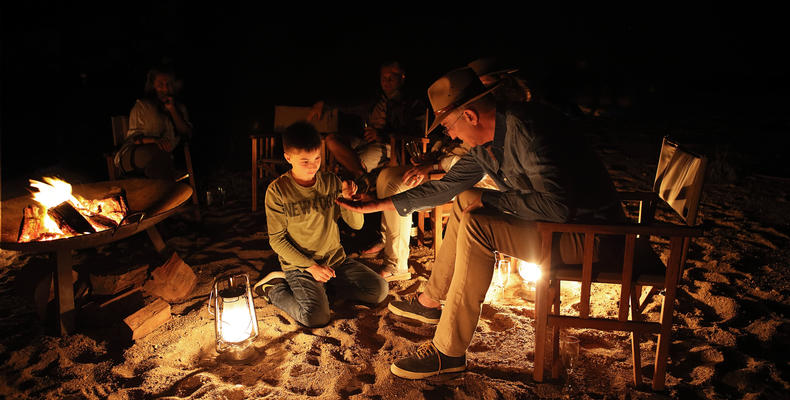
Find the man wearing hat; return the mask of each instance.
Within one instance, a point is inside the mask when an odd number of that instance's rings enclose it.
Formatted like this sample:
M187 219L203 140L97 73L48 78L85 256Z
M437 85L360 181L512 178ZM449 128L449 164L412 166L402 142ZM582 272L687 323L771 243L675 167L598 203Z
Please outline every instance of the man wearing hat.
M492 278L495 250L529 262L539 263L540 240L534 221L619 221L624 217L612 183L602 163L581 138L572 134L570 126L559 112L542 104L524 103L497 104L491 92L496 86L485 88L471 67L452 70L429 87L428 94L435 117L431 130L441 125L449 136L462 140L472 148L439 181L432 181L388 198L360 203L337 201L344 207L364 213L393 209L403 215L455 199L443 246L438 254L424 292L408 300L391 302L389 308L394 314L428 323L438 323L433 340L422 345L410 356L397 361L390 367L394 375L410 379L420 379L442 373L464 371L466 366L465 354L475 331L484 299ZM555 241L557 247L553 251L566 263L581 262L581 237L568 234ZM500 191L471 189L487 173L499 187Z

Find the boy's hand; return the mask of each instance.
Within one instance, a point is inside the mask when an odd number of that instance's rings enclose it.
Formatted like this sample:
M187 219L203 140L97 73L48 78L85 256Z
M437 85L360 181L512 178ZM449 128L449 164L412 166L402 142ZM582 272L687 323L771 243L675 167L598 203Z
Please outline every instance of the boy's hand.
M342 198L349 200L353 199L353 196L357 193L358 188L355 182L350 180L342 181L342 185L341 194Z
M322 282L326 282L332 278L336 276L335 271L331 268L326 266L318 265L317 264L307 268L307 271L310 272L313 277L316 281Z

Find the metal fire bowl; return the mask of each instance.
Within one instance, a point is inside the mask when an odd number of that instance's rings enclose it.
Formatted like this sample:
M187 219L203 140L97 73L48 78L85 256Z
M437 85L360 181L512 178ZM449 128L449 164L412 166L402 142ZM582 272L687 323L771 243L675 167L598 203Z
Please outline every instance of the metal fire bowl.
M22 196L2 202L2 223L0 248L31 253L54 252L61 250L68 250L94 247L120 240L145 230L171 215L192 195L192 189L189 185L164 180L142 179L129 179L125 180L109 181L73 186L72 192L88 199L94 199L109 192L114 187L125 188L130 214L141 210L143 214L141 219L122 225L115 230L110 229L94 233L48 241L40 241L17 243L17 239L24 208L36 202L29 196Z

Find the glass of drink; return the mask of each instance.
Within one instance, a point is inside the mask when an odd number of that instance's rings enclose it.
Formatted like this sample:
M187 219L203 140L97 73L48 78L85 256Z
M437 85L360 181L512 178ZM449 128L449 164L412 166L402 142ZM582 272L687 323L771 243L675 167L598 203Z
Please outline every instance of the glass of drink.
M578 337L572 336L565 336L560 339L560 346L561 358L563 363L567 369L567 383L563 390L567 395L573 392L573 374L574 370L577 366L580 349L580 343Z

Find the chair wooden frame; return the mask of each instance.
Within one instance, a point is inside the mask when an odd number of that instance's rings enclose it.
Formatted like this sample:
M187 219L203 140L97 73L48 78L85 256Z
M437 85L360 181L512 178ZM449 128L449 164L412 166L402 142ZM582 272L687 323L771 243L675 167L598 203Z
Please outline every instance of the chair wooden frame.
M633 373L634 385L642 384L641 372L640 335L658 334L652 383L653 390L664 390L674 306L678 282L686 259L691 238L702 235L702 230L697 224L697 210L704 178L706 158L683 149L676 143L665 137L663 141L653 192L621 192L623 201L639 201L639 218L636 224L603 225L537 222L537 228L541 236L542 265L543 273L536 286L535 353L533 377L538 383L544 379L544 360L546 353L547 329L552 328L552 350L549 362L553 379L559 376L559 328L568 327L631 332ZM623 263L618 273L605 273L592 261L595 235L622 235L624 239ZM590 318L590 288L592 282L615 283L620 284L621 290L617 319ZM576 232L584 235L583 265L570 267L551 262L552 236L559 232ZM669 238L669 256L658 275L643 273L639 263L646 261L638 256L640 249L648 249L650 235ZM581 282L581 295L579 316L560 315L560 283L564 280ZM645 321L641 313L650 297L659 287L665 290L658 322ZM657 206L669 206L686 224L654 222L654 216ZM651 286L651 291L644 298L640 297L643 286Z
M182 139L180 146L183 147L186 171L185 176L179 177L177 181L187 178L192 189L192 201L194 205L196 218L200 219L199 201L194 171L192 162L190 146L188 140ZM125 115L115 115L111 117L111 125L113 137L113 145L116 152L123 145L129 126L129 118ZM114 163L114 152L111 153L105 153L105 158L108 170L109 180L113 181L119 179L123 173Z

